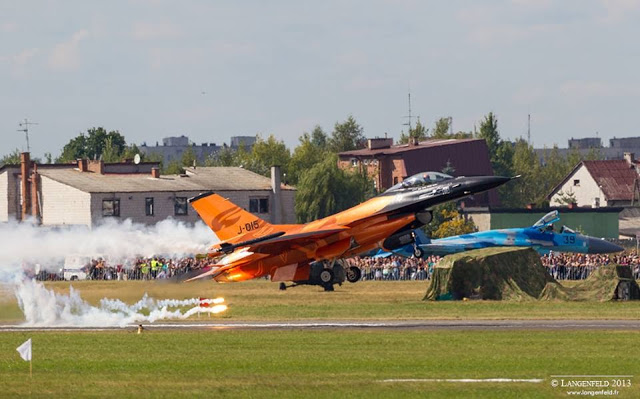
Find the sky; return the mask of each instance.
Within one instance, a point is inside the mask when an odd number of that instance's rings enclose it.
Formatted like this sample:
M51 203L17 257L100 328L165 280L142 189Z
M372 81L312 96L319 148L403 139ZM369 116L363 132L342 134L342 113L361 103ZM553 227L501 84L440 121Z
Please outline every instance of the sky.
M379 0L359 1L207 1L119 0L107 1L1 0L0 9L0 156L27 147L18 123L25 118L38 123L29 129L32 154L38 157L49 151L56 157L67 141L94 126L120 131L129 143L154 145L164 137L186 135L196 143L228 143L231 135L274 135L293 149L302 133L319 125L328 133L351 114L369 137L398 137L406 128L409 90L412 113L430 128L439 117L452 117L454 130L471 131L488 112L496 113L502 138L527 137L527 115L531 114L531 139L535 147L566 146L570 137L600 136L606 146L610 137L640 136L637 126L640 86L640 0L544 0L462 1Z

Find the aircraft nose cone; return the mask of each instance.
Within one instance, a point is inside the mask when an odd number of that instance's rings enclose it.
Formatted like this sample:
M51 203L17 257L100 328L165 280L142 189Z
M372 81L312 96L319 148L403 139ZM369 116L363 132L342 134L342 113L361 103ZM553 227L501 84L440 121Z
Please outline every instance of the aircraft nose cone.
M601 239L590 237L588 240L588 253L595 254L612 253L616 252L620 252L624 250L622 247L608 241Z
M499 186L511 180L511 177L495 176L478 176L476 177L470 177L466 185L467 189L472 192L475 193L486 191Z

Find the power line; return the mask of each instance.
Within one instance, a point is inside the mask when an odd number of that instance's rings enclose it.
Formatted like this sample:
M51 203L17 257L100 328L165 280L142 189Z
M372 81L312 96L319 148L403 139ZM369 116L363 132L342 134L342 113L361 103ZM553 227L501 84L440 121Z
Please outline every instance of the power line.
M30 125L38 125L38 123L34 122L29 122L27 118L26 119L25 117L24 122L19 123L19 126L23 129L17 129L17 131L24 132L26 136L27 152L30 152L29 136L28 134Z

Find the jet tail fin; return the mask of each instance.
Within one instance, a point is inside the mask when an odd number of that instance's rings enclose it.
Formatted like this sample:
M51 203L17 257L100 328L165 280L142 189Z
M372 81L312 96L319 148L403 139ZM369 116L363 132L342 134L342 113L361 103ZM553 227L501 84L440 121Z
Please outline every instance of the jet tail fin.
M414 230L415 237L415 241L416 245L428 244L432 241L431 240L420 227L419 229Z
M189 199L190 203L204 222L209 226L220 240L224 242L231 240L233 242L235 238L246 240L262 236L267 234L271 234L275 231L274 226L241 208L230 201L212 192L208 192Z

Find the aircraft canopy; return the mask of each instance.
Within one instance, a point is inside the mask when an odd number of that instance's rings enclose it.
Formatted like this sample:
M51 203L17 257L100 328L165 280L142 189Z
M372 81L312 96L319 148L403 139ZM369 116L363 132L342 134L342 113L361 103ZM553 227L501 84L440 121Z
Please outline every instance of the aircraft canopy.
M559 220L558 212L559 211L555 210L550 212L543 217L534 224L533 227L541 227L541 228L553 223Z
M432 184L446 180L453 179L453 176L448 175L443 173L430 171L432 172L423 172L419 173L407 178L401 182L391 187L386 191L392 191L400 189Z

